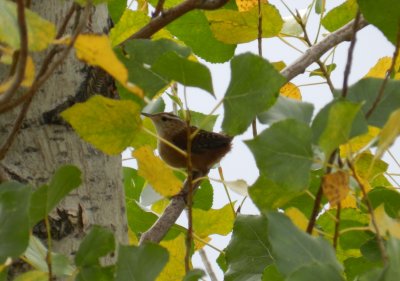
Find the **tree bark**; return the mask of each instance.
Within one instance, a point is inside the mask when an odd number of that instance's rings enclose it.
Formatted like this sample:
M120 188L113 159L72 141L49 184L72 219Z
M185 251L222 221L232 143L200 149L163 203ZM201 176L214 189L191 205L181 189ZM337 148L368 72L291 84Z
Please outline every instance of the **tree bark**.
M49 79L34 96L29 111L17 136L1 163L2 176L37 187L50 181L51 177L56 169L65 164L74 164L82 171L82 185L60 203L56 210L51 213L50 218L52 225L53 251L60 252L72 257L75 253L81 241L92 225L102 225L112 230L118 242L127 243L127 225L122 177L121 156L107 156L79 138L72 128L63 123L51 124L44 122L43 114L52 110L67 100L74 98L77 92L84 90L89 68L77 60L72 51L65 61L60 65ZM63 20L72 3L71 1L45 0L47 1L32 1L32 9L44 18L59 26ZM101 33L107 28L108 12L105 5L99 5L92 9L85 32ZM20 105L12 111L2 114L0 120L0 144L4 143L21 109ZM45 54L39 54L34 56L36 69L40 67ZM67 29L67 34L71 34L74 18L72 18ZM5 69L0 69L0 77L6 77L7 73ZM41 227L35 227L36 232L41 233Z

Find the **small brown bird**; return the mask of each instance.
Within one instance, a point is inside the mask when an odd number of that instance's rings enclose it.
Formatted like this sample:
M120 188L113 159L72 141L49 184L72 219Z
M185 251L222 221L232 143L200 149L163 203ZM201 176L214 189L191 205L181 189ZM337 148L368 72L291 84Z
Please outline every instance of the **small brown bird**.
M193 171L199 171L206 174L210 168L218 162L230 151L232 138L224 134L200 130L196 126L191 126L190 129L191 133L197 132L192 141L191 146L191 159ZM174 114L168 113L158 113L156 114L142 113L142 115L149 117L153 122L160 137L168 141L187 153L187 123ZM158 140L158 148L161 158L169 165L176 168L187 168L187 157L169 145L162 141Z

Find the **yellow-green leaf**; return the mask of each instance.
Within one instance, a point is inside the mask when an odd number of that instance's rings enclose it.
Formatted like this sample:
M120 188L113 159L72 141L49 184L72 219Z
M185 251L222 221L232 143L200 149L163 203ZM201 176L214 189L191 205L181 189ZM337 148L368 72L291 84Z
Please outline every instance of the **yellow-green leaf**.
M92 144L97 148L108 154L115 155L120 153L129 146L130 146L135 138L135 132L138 130L141 123L139 106L135 103L129 100L113 100L99 96L95 96L83 103L78 103L61 113L61 116L68 121L81 137Z
M30 51L39 51L45 49L53 40L55 36L55 26L50 22L42 18L38 15L28 9L25 10L26 23L28 32L28 47ZM20 49L20 41L16 5L14 2L8 1L0 1L0 42L5 43L15 49Z
M36 270L32 270L34 271L29 271L22 274L13 280L15 281L47 281L49 278L48 274L49 273Z
M169 253L169 259L167 264L155 281L171 281L182 280L185 275L184 261L185 257L186 250L185 241L185 237L183 233L180 233L175 239L161 242L160 245L167 249Z
M25 72L23 80L21 84L21 86L26 87L30 87L32 84L34 80L35 76L35 66L31 56L28 56L25 68ZM0 84L0 93L2 93L6 91L13 83L15 79L15 76L11 77L11 78Z
M289 82L282 86L280 90L280 95L285 97L290 98L301 101L302 99L301 93L299 88L294 84L290 82Z
M182 184L180 180L175 176L172 169L159 158L155 156L152 149L148 146L143 146L133 152L133 156L137 159L139 168L139 175L145 178L152 186L158 193L164 196L172 196L177 194L182 188Z
M229 234L232 230L235 217L233 210L229 203L220 209L211 209L207 211L200 209L193 209L193 227L196 234L201 237L206 237L212 234L216 234L225 235Z
M397 137L400 133L400 109L398 109L392 113L391 114L388 120L384 126L380 133L379 138L378 148L376 154L376 158L380 158L383 154L393 143L396 139Z
M258 38L258 7L256 6L250 10L245 12L234 11L234 10L221 9L214 11L207 12L206 15L210 23L211 29L217 39L228 44L233 44L249 42ZM267 38L278 35L283 25L283 21L277 9L273 5L267 4L262 4L262 13L263 17L262 32L263 37Z
M373 139L376 138L379 133L380 129L376 127L372 126L368 126L368 132L365 134L353 138L345 144L340 146L340 154L342 158L345 158L350 156L354 153L359 151L365 147L369 144L370 144Z

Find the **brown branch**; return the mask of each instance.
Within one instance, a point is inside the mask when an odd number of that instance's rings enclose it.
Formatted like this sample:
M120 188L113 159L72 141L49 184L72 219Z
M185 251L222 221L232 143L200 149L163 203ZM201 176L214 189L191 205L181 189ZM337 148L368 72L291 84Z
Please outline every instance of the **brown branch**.
M187 206L188 210L188 228L186 238L186 244L185 265L185 269L186 275L190 271L191 251L192 247L193 235L193 218L192 214L193 198L193 177L192 154L192 143L193 139L191 137L191 126L190 122L191 118L190 111L187 107L186 114L186 121L187 153L187 171L188 175L186 180L188 184ZM186 92L185 95L186 105L188 107L186 97Z
M337 243L339 236L340 219L341 211L341 203L339 202L337 206L336 218L335 225L335 229L333 241L333 246L335 250L337 247Z
M27 62L28 52L28 39L26 22L25 15L25 9L23 0L17 0L17 13L18 25L20 41L20 49L18 55L18 60L17 65L16 72L13 79L14 80L12 84L8 90L0 96L0 104L7 103L14 95L20 86L23 81L25 75L25 71Z
M173 21L190 11L196 9L210 10L214 10L219 8L226 4L230 0L187 0L167 10L151 20L149 23L123 42L121 44L129 40L143 38L141 39L149 38L158 31Z
M351 40L353 32L353 28L354 20L344 26L338 30L332 33L323 40L317 44L311 47L307 50L305 54L300 57L293 63L282 70L281 74L289 81L298 75L304 73L306 68L317 60L324 54L332 48L342 42ZM357 25L358 30L363 28L369 24L361 17L358 26Z
M206 271L209 276L211 281L216 281L218 280L216 276L214 271L213 270L209 260L204 249L200 249L199 252L200 256L205 267Z
M152 14L153 19L154 18L158 16L159 16L160 13L163 13L164 8L163 8L165 0L158 0L157 4L155 8L155 10Z
M397 39L395 49L393 54L392 61L390 67L385 76L385 78L380 87L379 92L373 104L366 114L366 118L368 119L372 114L375 109L380 102L383 96L384 92L384 90L391 75L394 70L397 58L399 54L400 44L400 24L399 22L397 34Z
M361 15L360 10L358 9L355 20L354 19L352 34L351 42L348 50L348 54L347 61L344 73L343 85L342 90L342 98L346 98L348 90L348 81L351 69L352 62L353 58L353 56L356 40L356 34L358 29L358 25Z
M388 262L388 258L384 244L383 239L381 236L379 228L377 224L376 219L372 205L372 204L368 196L367 197L366 189L363 182L359 177L353 165L350 161L347 161L348 165L351 170L353 174L353 176L357 182L361 190L368 209L368 211L371 217L371 222L373 226L376 233L376 237L379 248L384 266L386 266Z
M186 200L187 194L189 190L189 182L186 180L184 183L182 190L178 195L172 198L170 204L166 208L163 213L159 218L149 230L142 234L139 244L147 242L159 243L174 224L184 209L186 205ZM193 172L193 191L195 191L202 181L199 179L207 175L208 173Z

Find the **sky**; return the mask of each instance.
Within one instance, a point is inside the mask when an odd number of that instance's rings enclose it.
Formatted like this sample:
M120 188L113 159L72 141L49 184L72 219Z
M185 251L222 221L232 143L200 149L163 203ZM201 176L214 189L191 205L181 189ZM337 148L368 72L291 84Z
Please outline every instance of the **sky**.
M350 85L362 78L371 67L375 65L379 58L386 56L392 56L395 47L388 42L381 32L371 25L361 31L357 33L357 37L351 73L349 79ZM224 172L225 179L229 181L243 179L250 185L258 178L258 171L252 154L242 140L252 139L252 133L250 129L242 135L235 137L232 151L220 162ZM202 61L211 69L216 99L204 91L193 88L186 89L190 109L206 114L211 112L215 105L224 95L230 80L230 67L229 62L222 64L212 64ZM271 62L283 60L288 66L302 54L276 39L263 39L263 56ZM314 104L314 114L332 99L328 86L326 84L300 87L303 100ZM338 66L333 72L331 77L335 88L342 88L344 70L346 63L349 43L342 43L337 48L335 54L335 62ZM213 208L220 208L229 202L221 184L214 182L214 203ZM220 253L208 247L204 247L219 280L223 280L223 275L215 261ZM292 82L297 85L322 82L322 77L308 77L308 72L295 78ZM310 37L314 40L320 17L313 12L307 27ZM250 43L238 45L235 55L247 52L258 53L257 42L255 41ZM286 0L286 4L292 9L302 10L306 8L312 1L296 0ZM230 236L225 237L214 235L211 244L222 250L229 242ZM259 214L257 209L248 198L242 207L242 214ZM275 5L279 10L282 17L291 16L280 0L270 0L269 3ZM400 167L396 166L393 160L386 155L384 159L389 163L391 171L399 173ZM220 114L214 131L220 131L220 125L223 118L223 110L222 106L216 111ZM307 50L304 44L295 39L286 39L303 51ZM327 5L327 11L345 1L336 0L328 0ZM204 268L199 256L195 254L193 261L195 267ZM391 150L400 159L399 151L400 145L398 141ZM210 178L220 179L216 168L209 173ZM231 192L232 200L240 202L244 198ZM185 226L185 214L183 214L178 222ZM124 162L124 165L136 167L134 161ZM266 127L258 125L259 133ZM310 69L318 68L315 63ZM129 153L125 152L124 157L129 157ZM178 91L182 93L182 86ZM322 36L327 34L322 31ZM170 105L166 110L171 110Z

